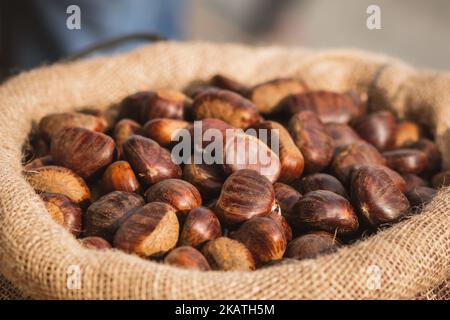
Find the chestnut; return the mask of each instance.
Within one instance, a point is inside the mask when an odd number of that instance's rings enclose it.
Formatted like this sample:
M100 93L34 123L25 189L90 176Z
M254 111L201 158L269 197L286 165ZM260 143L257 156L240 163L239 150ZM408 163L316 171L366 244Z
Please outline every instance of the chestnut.
M423 205L431 201L433 197L437 194L437 190L429 187L424 186L420 186L409 190L405 194L412 207L418 207Z
M115 144L112 138L102 133L92 131L87 129L74 127L68 127L59 131L59 134L51 141L51 154L53 159L59 164L72 170L83 178L89 178L100 171L107 166L113 161L115 149Z
M269 181L274 182L278 179L281 169L281 165L279 157L265 144L260 140L254 136L234 131L227 131L226 141L223 151L223 167L226 174L230 174L239 170L248 169L254 170L266 177Z
M101 117L97 116L74 112L68 113L56 113L48 115L42 118L39 124L39 131L43 138L47 141L51 141L53 138L58 136L60 131L64 128L71 127L78 127L90 130L95 131L101 132L105 130L107 124L105 119Z
M278 205L276 209L271 212L268 216L268 218L270 218L275 222L276 222L278 226L283 233L287 242L291 241L292 239L292 230L290 226L282 214L281 209Z
M181 168L176 164L172 160L170 152L164 148L160 147L158 143L150 139L137 135L133 135L124 142L123 146L124 158L128 161L140 180L147 185L151 185L168 178L180 178L182 174Z
M170 147L177 142L173 139L176 135L177 131L181 129L186 129L190 127L190 123L183 120L163 118L157 118L147 122L144 126L143 131L144 135L149 138L155 141L159 144L164 147Z
M364 141L360 141L355 143L350 144L342 148L338 151L334 157L332 165L332 169L333 173L342 183L347 184L349 181L351 173L353 169L356 165L371 164L385 165L385 160L382 155L378 152L376 148Z
M439 173L433 176L432 180L432 184L434 188L442 188L440 187L450 186L450 170L448 170Z
M321 230L331 232L335 232L339 235L350 234L356 232L359 227L358 219L349 201L343 197L333 192L326 190L315 190L303 195L294 206L291 211L287 216L287 219L296 231L313 230Z
M377 226L381 224L395 221L407 213L409 206L408 200L398 187L394 184L388 174L382 169L378 167L367 165L361 165L353 171L351 185L351 195L354 206L359 212L364 220L373 226Z
M406 182L402 176L397 172L383 165L381 165L371 164L371 167L374 167L382 170L386 173L397 188L404 194L407 188ZM359 167L358 166L357 164L354 168L354 170Z
M202 163L200 164L195 164L192 159L189 163L185 164L183 168L183 179L194 185L200 192L203 198L208 199L214 198L219 196L221 188L225 178L221 169L218 165L214 164L210 165Z
M421 135L420 131L420 127L415 123L410 121L402 121L396 125L394 140L394 147L399 148L403 147L408 144L417 142L419 140Z
M297 178L302 174L304 167L304 159L302 154L295 144L287 130L280 124L274 121L265 121L252 126L256 131L259 138L260 129L266 129L267 144L272 150L274 147L271 140L274 136L278 140L279 156L281 167L278 181L287 183L291 182Z
M235 231L231 235L232 238L241 242L249 249L257 266L282 258L286 248L287 242L285 236L278 223L272 219L267 217L254 217L244 223Z
M226 135L226 129L234 129L229 124L221 120L212 118L207 118L200 121L196 121L201 123L201 132L197 133L195 131L195 126L191 126L190 133L191 137L195 137L192 142L194 148L200 151L215 141L215 136L213 135L210 141L204 137L206 132L210 129L220 132L225 139ZM203 139L197 142L195 138L199 133ZM224 140L220 142L224 145Z
M119 118L123 119L126 118L142 123L141 120L141 116L143 112L145 105L153 96L155 92L149 91L141 91L126 97L121 101L119 109Z
M326 123L325 126L327 132L333 140L335 148L339 148L344 147L350 144L360 141L361 139L355 131L351 127L346 124L340 123Z
M39 157L32 160L24 165L24 170L32 170L45 166L54 165L54 161L51 156L52 155L46 155L48 156Z
M259 121L260 119L258 111L252 102L233 92L225 90L209 90L195 97L192 108L195 120L200 120L208 118L216 118L224 121L236 128L246 128Z
M355 130L361 138L365 140L377 148L378 150L383 151L392 148L395 144L395 138L396 122L394 117L392 113L387 111L380 111L375 113L369 114L360 119L354 126Z
M40 196L44 203L47 210L53 219L65 229L75 236L79 236L81 229L81 211L79 206L72 202L69 198L62 194L52 193L41 193Z
M300 150L305 160L305 173L311 173L320 171L324 168L331 162L333 154L334 147L332 138L328 134L324 126L318 117L312 111L303 111L294 115L289 122L289 131L291 134L295 143Z
M333 234L327 232L321 231L315 231L300 236L291 241L288 245L286 250L285 257L299 260L308 259L313 259L321 255L322 255L334 252L342 245L339 240L337 240Z
M102 250L111 249L112 247L109 243L109 242L104 239L103 238L94 236L89 236L91 237L86 237L78 240L79 243L84 247L90 249Z
M200 252L194 248L189 246L183 246L171 250L164 259L164 263L170 265L183 268L189 269L193 269L203 271L207 271L211 269L208 262L204 256Z
M162 89L154 92L146 99L141 110L140 119L141 123L145 123L150 120L160 118L183 119L184 115L184 107L186 96L180 92L171 90Z
M347 192L345 188L339 180L333 176L325 173L314 173L304 177L297 183L297 187L300 193L305 194L312 191L319 190L327 190L335 193L343 197L348 198Z
M64 167L54 166L45 166L24 172L25 177L32 187L39 193L56 193L66 195L73 203L83 206L89 202L90 196L90 191L87 185L83 179L72 171Z
M302 81L298 79L286 78L280 78L278 79L274 79L257 85L248 90L247 96L256 106L259 112L269 114L275 111L279 102L285 97L289 95L303 92L307 90L306 84Z
M220 237L216 239L208 242L203 247L201 251L208 261L212 269L216 270L231 271L251 271L255 269L255 263L249 250L240 242L226 237Z
M287 215L298 200L300 199L301 195L299 192L290 186L282 183L277 182L273 184L274 191L276 200L281 210L282 215Z
M102 185L103 189L107 192L118 191L135 192L139 192L140 186L138 181L129 163L125 161L116 161L108 166L103 175L102 180Z
M426 168L427 164L427 158L425 153L421 151L413 149L396 149L398 150L387 151L382 154L386 160L386 165L396 171L400 173L411 173L415 174L420 173Z
M323 123L348 123L359 114L359 107L350 95L329 91L321 90L316 91L308 91L288 96L280 102L277 108L282 112L287 114L292 115L302 111L311 111L315 113Z
M159 202L153 202L145 205L134 211L119 227L114 238L114 246L119 249L129 253L133 253L142 257L159 257L175 247L178 240L179 230L179 225L175 210L171 205Z
M236 172L229 176L223 185L220 195L214 208L214 211L223 225L227 226L239 224L256 216L265 216L269 215L275 205L275 195L273 186L268 179L253 170L244 169Z
M145 198L147 202L163 202L169 204L176 209L178 216L184 221L183 217L187 215L190 210L199 207L202 203L202 199L200 194L194 186L188 182L180 179L166 179L161 181L160 181L150 187L145 193Z
M429 187L429 183L427 181L420 177L414 174L403 174L402 177L404 179L405 183L405 191L407 192L417 187Z
M123 157L123 145L126 140L131 136L135 134L142 134L142 128L140 124L133 120L129 119L121 119L116 125L114 129L113 136L117 147L118 153L118 157L119 159Z
M144 205L144 200L140 195L132 193L120 191L114 191L101 197L89 206L84 217L84 234L88 236L98 236L103 238L112 243L116 231L122 222L126 220L134 211Z
M220 223L217 217L209 208L203 207L197 207L199 208L192 209L187 216L181 232L180 239L179 241L180 245L186 245L194 247L198 247L202 245L206 242L218 238L222 235Z
M245 95L248 90L247 86L235 80L223 75L219 74L217 74L211 78L210 83L213 86L222 89L232 91L239 94L244 95Z
M442 156L440 151L435 143L428 139L423 138L413 143L407 145L408 148L416 149L424 152L427 158L427 164L424 170L424 174L428 176L432 175L437 172L441 169L442 161Z

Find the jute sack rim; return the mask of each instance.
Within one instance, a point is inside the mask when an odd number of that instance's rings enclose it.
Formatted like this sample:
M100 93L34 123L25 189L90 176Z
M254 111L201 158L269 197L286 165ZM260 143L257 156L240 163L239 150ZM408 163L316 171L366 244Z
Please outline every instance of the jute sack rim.
M329 57L338 61L366 60L370 73L368 80L382 64L394 64L393 72L403 70L405 80L419 75L414 69L391 58L352 50L316 52L299 48L268 47L258 48L232 44L190 43L167 42L148 46L123 54L43 67L19 75L0 85L0 138L0 175L2 182L0 189L0 257L1 273L25 294L35 298L69 299L270 299L335 298L339 299L366 298L410 298L449 279L449 252L441 248L450 248L449 215L442 212L450 212L450 188L442 189L437 197L425 207L423 214L414 216L357 244L340 249L337 253L310 260L260 270L252 273L215 271L206 273L182 270L148 261L118 251L100 252L84 249L47 215L42 202L21 175L21 145L30 129L32 120L38 120L47 113L66 111L93 105L103 108L131 93L146 89L165 87L180 89L190 82L199 78L206 79L221 70L221 65L228 59L235 59L235 65L230 68L239 80L254 83L276 76L296 76L307 70L316 59ZM389 271L380 288L374 289L367 285L367 268L381 260L386 261ZM81 289L67 289L69 266L78 266L81 271ZM420 239L411 239L404 243L405 235L412 230L440 248L420 248ZM366 261L359 271L348 273L340 264L344 260L346 265L352 262ZM423 235L414 226L427 225L427 220L434 221L425 232L432 228L440 231ZM320 85L336 90L332 85L314 84L319 75L310 73L308 84L313 88ZM383 249L387 244L401 254L387 255ZM300 67L290 70L289 63L301 61ZM414 268L416 263L421 263L429 260L426 268ZM299 283L295 275L309 274ZM397 91L391 95L393 102L401 96ZM202 55L204 63L195 62L197 55ZM369 81L360 81L361 88L369 86ZM273 68L266 68L267 62L272 62ZM98 88L91 90L94 80Z

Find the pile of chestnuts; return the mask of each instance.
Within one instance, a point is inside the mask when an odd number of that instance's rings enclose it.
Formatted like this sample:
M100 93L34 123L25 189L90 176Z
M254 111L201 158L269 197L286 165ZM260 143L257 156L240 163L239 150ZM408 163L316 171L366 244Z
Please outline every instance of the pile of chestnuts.
M47 115L35 125L24 148L24 176L40 196L51 217L75 237L83 247L98 250L118 250L169 265L200 270L234 270L249 271L286 262L317 257L364 238L416 212L435 195L439 187L450 184L450 172L441 172L441 155L427 127L412 121L398 119L389 111L367 112L364 94L309 90L302 80L290 78L275 79L250 87L221 75L216 75L207 83L190 87L184 93L170 90L159 90L135 93L103 111L88 108L77 111ZM259 164L246 161L208 164L194 162L178 164L172 160L173 135L181 129L192 130L194 121L201 121L203 130L276 129L279 142L279 153L271 152L271 142L240 132L235 134L253 142L271 158L272 167L263 173ZM221 145L223 155L231 152L227 143ZM203 141L199 148L206 153L209 144Z

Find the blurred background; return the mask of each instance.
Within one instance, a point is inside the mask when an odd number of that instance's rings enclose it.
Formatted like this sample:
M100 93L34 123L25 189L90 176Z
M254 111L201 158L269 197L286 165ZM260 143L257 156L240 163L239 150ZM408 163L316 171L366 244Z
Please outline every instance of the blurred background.
M139 32L153 32L169 39L186 40L204 40L220 42L240 42L259 45L264 44L296 45L319 48L334 47L356 47L395 56L417 66L450 71L450 0L387 0L383 1L353 0L149 0L1 0L0 5L0 80L20 71L56 61L65 57L72 56L91 46L118 36ZM377 4L381 10L381 30L369 30L366 25L368 5ZM70 15L66 10L72 4L80 7L80 29L68 29L66 23ZM103 52L108 53L125 50L141 45L143 41L133 41Z

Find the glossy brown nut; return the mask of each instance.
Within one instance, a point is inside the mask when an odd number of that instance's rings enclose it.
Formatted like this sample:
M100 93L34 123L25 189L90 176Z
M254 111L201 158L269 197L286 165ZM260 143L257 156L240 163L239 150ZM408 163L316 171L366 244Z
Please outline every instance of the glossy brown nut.
M62 194L52 193L41 193L40 196L44 202L46 208L49 213L53 219L55 221L62 226L72 234L76 237L80 234L81 228L81 211L79 206L72 202L69 198Z
M234 129L229 124L221 120L212 118L208 118L196 122L200 122L201 126L201 131L197 128L198 132L195 131L197 127L191 126L190 133L191 137L193 137L192 142L195 149L200 150L204 149L210 144L215 141L215 136L214 134L219 133L224 137L226 136L226 129ZM206 135L210 133L214 133L211 137L211 139L207 139ZM201 139L198 138L200 135Z
M356 232L359 227L358 219L349 201L343 197L333 192L325 190L316 190L308 193L302 196L287 216L287 219L294 228L299 231L310 230L321 230L334 233L335 231L339 235L350 234Z
M295 143L300 150L305 160L305 173L311 173L320 171L324 168L331 162L334 149L333 139L328 134L324 126L318 117L312 111L303 111L294 115L289 122L289 131Z
M276 200L280 207L282 215L287 215L298 200L300 199L301 195L299 192L290 186L279 182L273 184L275 195Z
M141 111L141 118L140 116L141 123L145 123L150 120L160 118L183 119L184 113L184 107L186 96L180 92L177 91L161 89L162 90L155 91L145 102L143 107Z
M327 123L325 125L327 132L333 140L336 148L340 148L356 142L360 141L361 139L355 131L351 127L346 124L340 123Z
M302 111L311 111L315 113L323 123L349 123L359 112L359 107L351 96L335 92L321 90L317 91L310 91L288 96L280 102L278 107L280 111L292 115Z
M348 198L348 195L346 189L338 179L331 175L323 173L315 173L302 178L297 185L298 190L303 194L307 194L309 192L317 190L327 190L335 193L343 197Z
M179 241L180 245L186 245L194 247L198 247L202 245L206 242L221 237L222 233L220 223L216 215L209 209L205 207L199 207L191 210L188 214L182 229Z
M89 178L99 172L107 166L113 161L115 150L115 144L112 138L102 133L96 132L81 128L69 127L61 130L58 136L51 140L51 154L53 159L59 164L72 170L83 178Z
M400 173L411 173L415 174L420 173L426 168L427 164L427 158L425 153L421 151L413 149L396 149L398 150L387 151L382 154L386 160L386 165L396 171Z
M225 179L223 172L219 166L214 164L210 165L204 164L196 164L192 161L184 165L183 170L183 179L189 182L195 186L200 192L203 198L208 199L215 198L219 196L223 183Z
M90 249L103 250L110 249L113 247L106 240L100 237L90 236L92 237L86 237L78 240L79 243L84 247Z
M397 172L383 165L378 165L372 164L369 166L379 169L383 170L389 177L396 187L404 194L407 188L406 182L402 176ZM357 164L354 168L355 171L358 167L358 165Z
M66 168L57 166L42 166L44 167L37 168L31 171L25 171L24 173L25 177L32 187L39 193L56 193L65 195L73 202L81 206L83 206L89 202L90 196L90 191L87 185L83 179L72 171Z
M231 234L232 238L241 242L249 249L257 266L267 263L271 261L281 259L286 249L287 241L283 232L279 226L279 224L272 219L267 217L254 217L243 224L236 231Z
M352 170L356 165L373 164L385 165L385 160L382 155L378 152L376 148L364 141L361 141L356 143L350 144L340 149L334 157L332 165L332 169L333 173L342 183L346 184L349 182Z
M394 116L390 112L386 111L381 111L367 115L358 121L354 126L355 130L361 138L365 140L374 146L381 151L392 148L395 143L395 136L396 124Z
M352 174L351 191L351 195L353 203L365 221L374 226L395 221L405 214L406 214L409 208L409 203L407 199L397 186L393 184L391 179L385 171L379 168L368 165L363 165L354 170Z
M147 202L163 202L169 204L175 208L180 218L187 215L190 210L199 207L202 203L202 199L200 194L194 186L188 182L180 179L166 179L156 183L145 192L145 198Z
M183 120L163 118L159 118L148 121L144 126L143 132L145 136L155 141L164 147L170 147L175 144L176 144L176 140L175 140L177 132L182 129L186 129L190 127L190 123Z
M39 130L41 134L47 141L51 141L53 137L57 137L62 129L69 127L78 127L90 130L95 131L101 132L105 130L107 124L105 119L97 116L80 113L73 112L71 113L60 113L52 114L48 115L41 119L39 126Z
M406 188L406 192L413 189L417 187L429 187L430 185L427 181L418 176L414 174L403 174L402 177L404 179Z
M123 152L123 145L126 140L130 137L135 134L142 134L142 128L140 124L133 120L129 119L122 119L115 126L113 135L118 151L118 158L122 158Z
M209 90L195 97L192 108L195 119L200 120L210 118L216 118L225 122L236 128L247 128L260 120L258 111L252 102L233 92L225 90Z
M432 184L434 188L440 188L446 186L450 186L450 170L448 170L439 173L432 177Z
M124 159L128 161L141 182L147 185L151 185L168 178L180 178L182 174L181 168L172 161L170 152L159 146L159 144L152 140L141 136L134 135L127 139L123 145Z
M277 181L281 171L281 163L279 158L266 144L256 137L251 135L246 134L235 131L227 131L226 140L223 152L223 167L226 174L230 174L237 171L247 169L254 170L266 177L269 181L273 182Z
M50 155L48 155L46 156L37 158L31 161L24 165L24 170L32 170L45 166L54 165L54 161Z
M270 218L274 221L275 221L285 237L286 241L288 242L292 240L292 230L290 226L282 214L280 206L275 209L268 216L268 218Z
M411 189L405 194L412 207L417 207L422 206L427 203L430 202L437 193L437 190L429 187L421 186L423 187L416 187L412 189Z
M242 95L245 95L248 90L247 86L235 80L220 74L217 74L211 78L210 83L213 86L218 88L235 92Z
M84 217L84 223L85 235L101 237L112 243L115 234L120 225L136 210L145 204L143 199L140 195L132 193L120 191L116 191L107 194L101 197L89 206Z
M154 92L150 91L142 91L128 96L123 99L120 104L119 118L126 118L131 119L140 123L146 122L141 120L141 116L143 112L145 106L148 100L149 100L154 96Z
M240 242L226 237L221 237L214 240L207 242L203 247L201 251L208 261L212 269L216 270L231 271L251 271L255 269L255 264L253 260L252 255L248 249Z
M109 165L105 171L102 178L102 184L103 190L107 192L118 191L135 192L139 192L140 186L138 181L129 163L125 161L116 161Z
M267 140L267 145L274 150L276 142L272 146L272 138L278 139L278 147L279 151L278 153L281 165L281 169L278 181L287 183L291 182L297 178L302 174L304 167L304 159L302 154L295 144L287 130L280 124L274 121L264 121L253 126L252 128L256 130L256 135L261 139L261 133L260 129L268 130L265 133Z
M257 85L250 89L247 95L251 101L255 104L259 112L269 114L273 112L278 108L278 104L281 100L287 96L303 92L307 90L306 84L302 81L297 79L285 78L281 78L268 81Z
M408 144L408 148L416 149L421 151L425 153L427 157L427 165L425 169L424 168L424 173L428 176L433 174L441 170L442 160L442 155L440 151L435 143L428 139L423 138L414 143Z
M254 170L241 170L234 173L228 177L223 186L218 200L215 206L214 210L222 224L226 226L239 224L256 216L268 216L275 206L275 195L273 187L269 180Z
M420 127L416 123L409 121L402 121L396 125L394 147L397 148L403 147L408 144L416 142L420 139L421 134L420 131Z
M327 232L321 231L316 231L298 237L291 241L288 245L286 250L285 257L289 258L293 258L298 260L309 259L313 259L321 255L322 255L334 252L341 246L341 243L337 240L333 234Z
M179 230L179 224L174 208L167 204L159 202L152 202L138 209L121 224L116 233L114 239L114 246L126 252L135 254L142 257L157 257L162 255L174 248L178 240Z
M194 248L189 246L183 246L174 249L170 251L164 259L164 263L174 266L189 269L193 269L203 271L207 271L211 269L208 262L204 256L200 252Z

